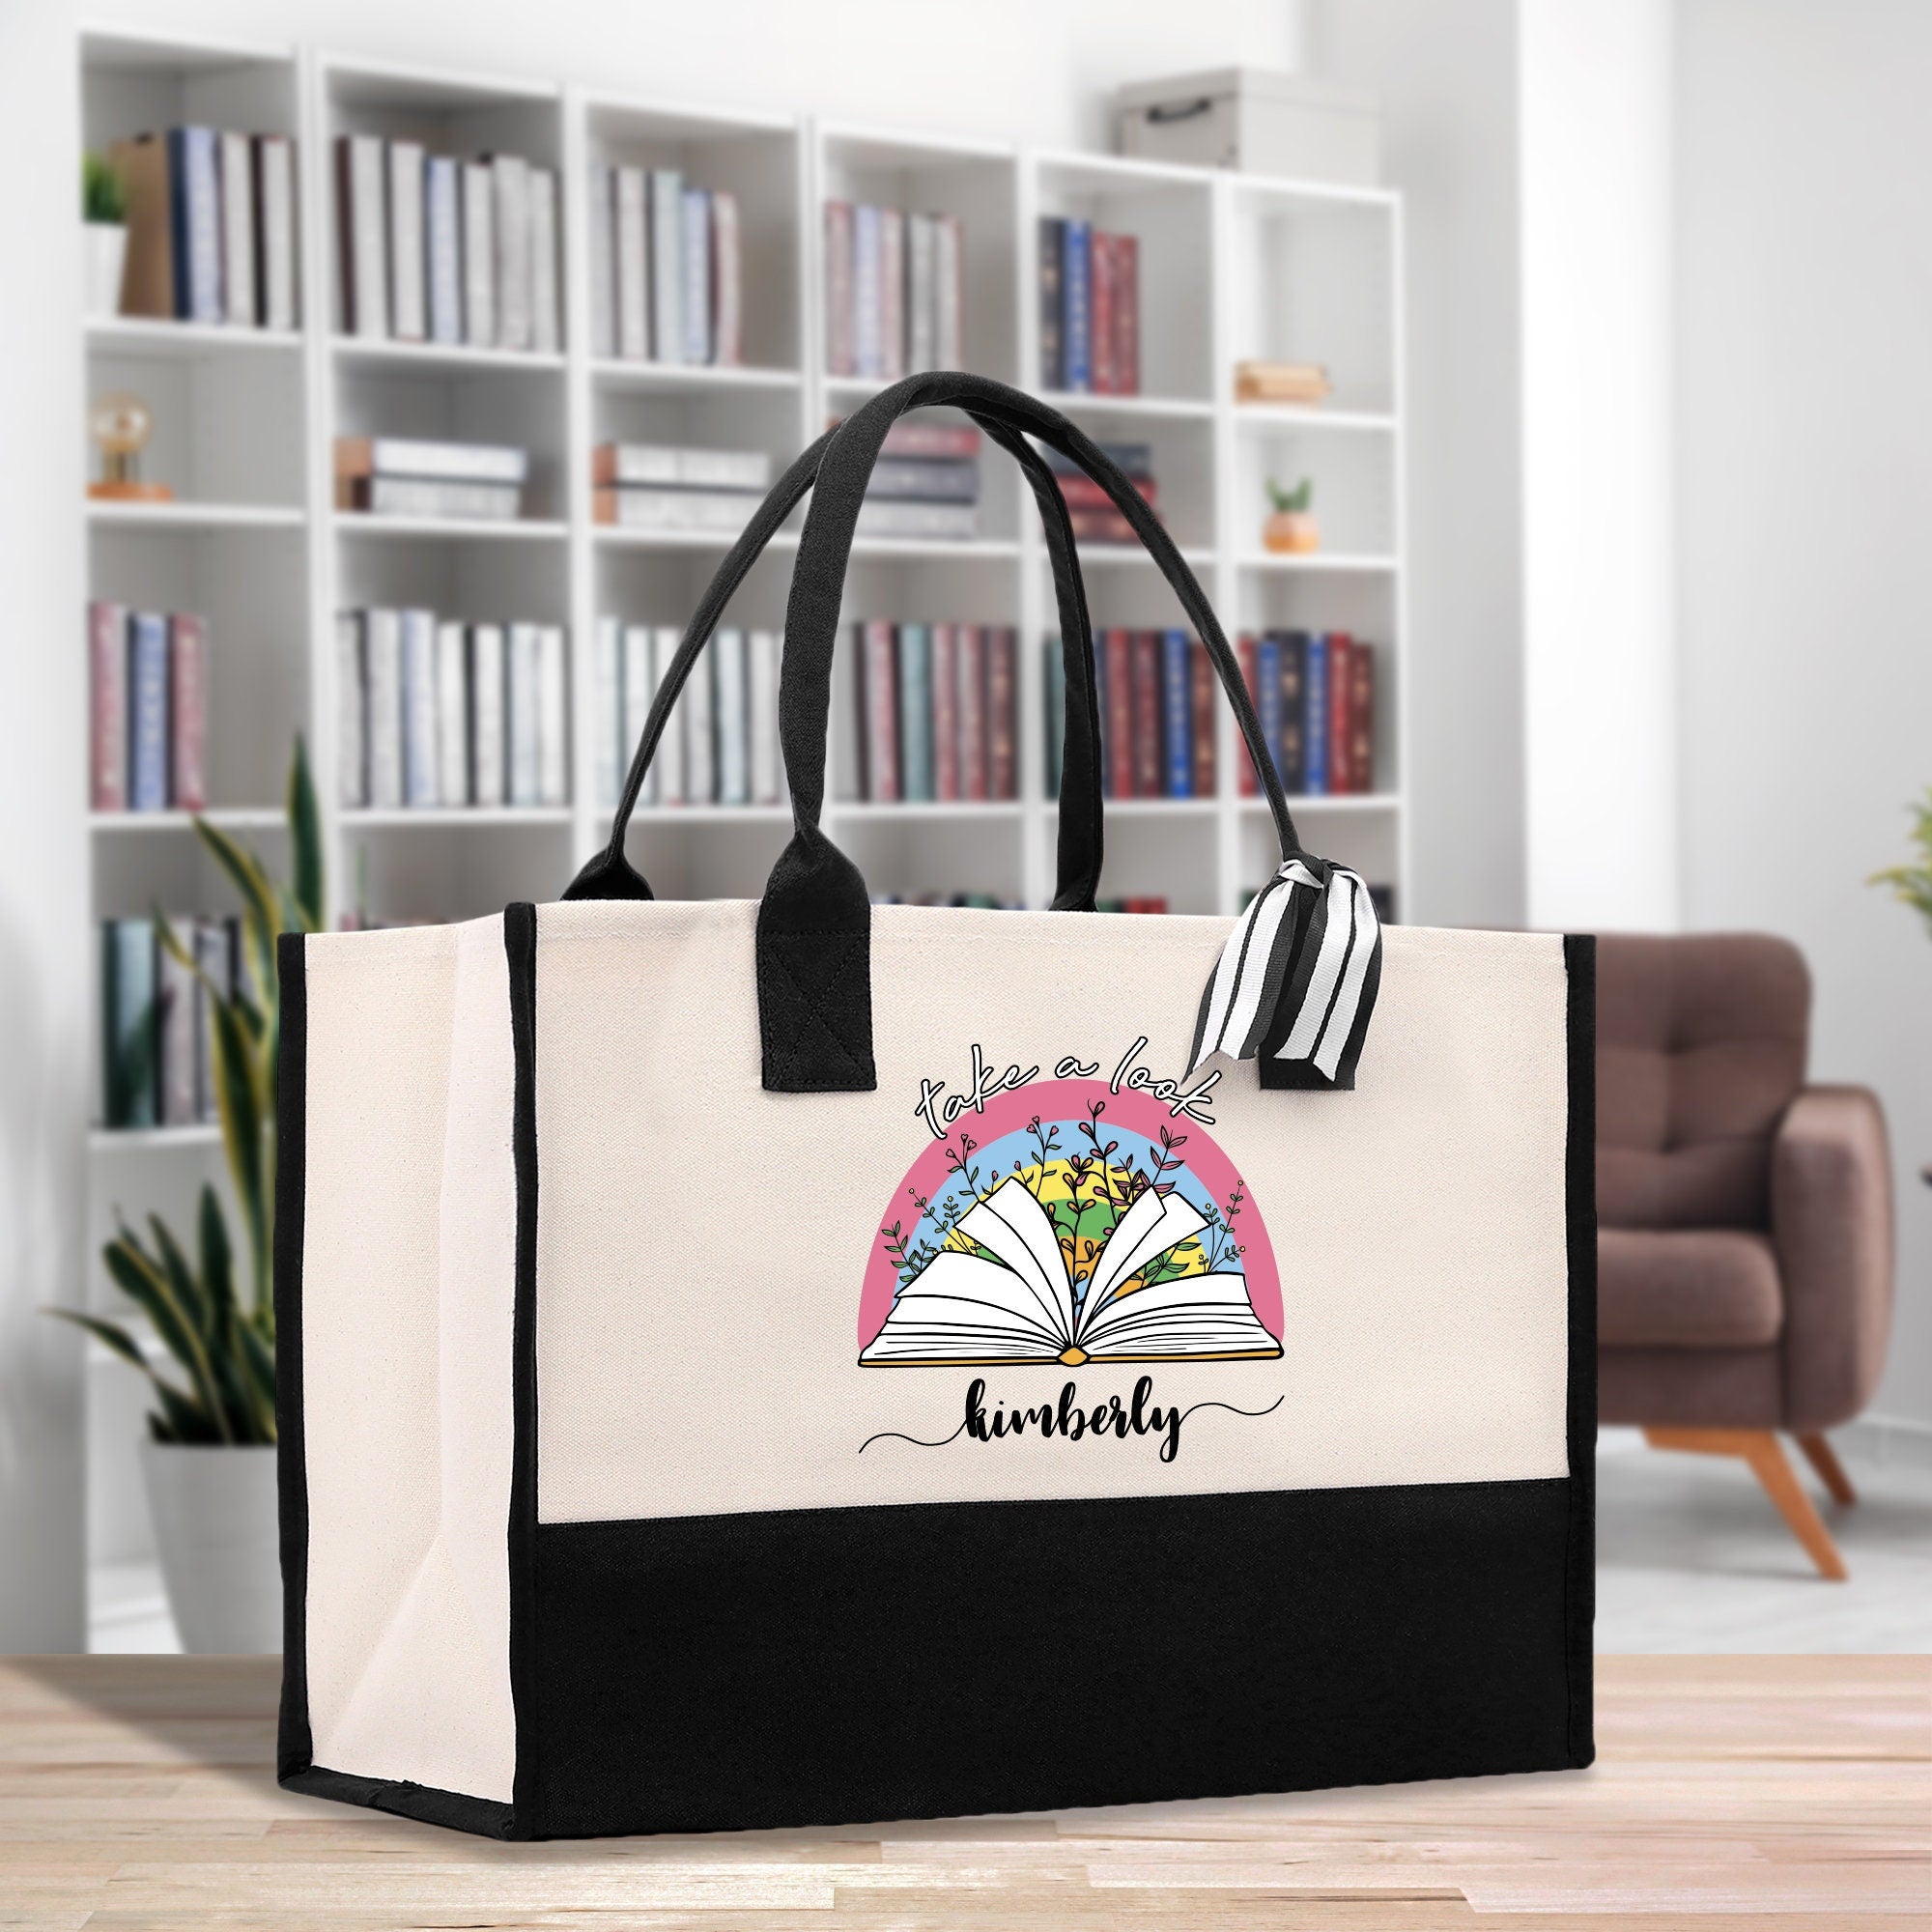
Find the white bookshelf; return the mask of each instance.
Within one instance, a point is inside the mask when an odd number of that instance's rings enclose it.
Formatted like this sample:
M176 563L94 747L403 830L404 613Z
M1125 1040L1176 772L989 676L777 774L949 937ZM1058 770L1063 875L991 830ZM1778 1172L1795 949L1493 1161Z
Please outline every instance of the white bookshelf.
M1305 842L1406 896L1401 209L1398 196L670 100L525 77L412 68L299 45L206 43L122 29L81 31L78 52L86 144L189 120L294 135L298 168L300 326L284 332L132 319L80 321L90 395L132 388L156 414L146 471L176 486L168 506L85 504L91 595L206 615L211 635L210 815L286 865L280 805L292 734L305 732L321 798L332 912L365 898L376 916L471 917L516 898L553 899L608 833L609 811L592 799L589 652L597 617L683 624L728 541L601 527L590 521L590 450L609 438L765 448L776 468L879 385L825 374L821 204L829 195L957 213L965 225L965 365L1038 392L1037 221L1076 213L1141 237L1142 395L1049 397L1094 437L1151 442L1167 525L1232 636L1267 627L1348 628L1378 647L1377 793L1293 801ZM335 799L334 611L358 605L421 602L455 616L565 623L571 649L572 804L558 810L341 810ZM564 344L553 355L355 340L342 329L330 142L346 131L414 137L456 153L518 152L559 170ZM1043 796L1043 640L1059 625L1043 541L1016 468L991 448L982 462L981 537L970 545L863 540L853 545L846 615L1013 624L1020 634L1018 800L1009 805L870 805L855 801L850 733L835 729L825 822L879 893L988 892L1041 906L1053 894L1055 803ZM738 194L745 237L745 367L695 369L593 356L588 325L586 169L607 159L667 167ZM1231 913L1274 864L1266 808L1238 795L1233 719L1221 711L1215 798L1111 803L1105 894L1163 894L1176 911ZM332 508L332 437L375 431L520 442L534 454L527 518L510 526L357 517ZM786 809L640 809L628 848L661 895L755 895L790 831ZM234 908L183 813L89 815L94 915ZM199 1184L223 1167L212 1129L93 1134L92 1236L105 1238L117 1208L185 1221ZM102 1371L93 1448L97 1555L112 1559L141 1536L131 1458L139 1391ZM1174 598L1144 552L1091 547L1081 554L1094 623L1142 627L1176 621ZM1236 405L1233 364L1259 354L1326 362L1337 393L1319 409ZM1326 548L1306 558L1262 553L1263 478L1313 474ZM734 622L781 627L797 538L797 518L751 572L731 607Z

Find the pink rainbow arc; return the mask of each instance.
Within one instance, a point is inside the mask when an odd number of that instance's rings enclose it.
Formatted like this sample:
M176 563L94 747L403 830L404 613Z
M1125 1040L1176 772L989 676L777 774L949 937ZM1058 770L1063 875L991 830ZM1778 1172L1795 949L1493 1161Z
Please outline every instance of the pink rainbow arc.
M1257 1320L1279 1343L1284 1329L1282 1294L1275 1260L1259 1206L1235 1167L1198 1120L1175 1123L1167 1106L1140 1091L1110 1092L1103 1081L1057 1080L1037 1083L991 1097L980 1112L969 1112L955 1122L952 1133L968 1132L982 1147L1025 1127L1036 1116L1044 1122L1079 1120L1095 1097L1106 1100L1105 1119L1156 1141L1161 1125L1174 1125L1187 1136L1184 1164L1217 1203L1225 1203L1236 1185L1244 1186L1249 1204L1238 1237L1250 1301ZM875 1234L863 1286L857 1338L862 1351L875 1338L892 1309L898 1274ZM930 1200L944 1191L948 1173L944 1141L933 1141L914 1161L892 1195L893 1202L904 1201L908 1187Z

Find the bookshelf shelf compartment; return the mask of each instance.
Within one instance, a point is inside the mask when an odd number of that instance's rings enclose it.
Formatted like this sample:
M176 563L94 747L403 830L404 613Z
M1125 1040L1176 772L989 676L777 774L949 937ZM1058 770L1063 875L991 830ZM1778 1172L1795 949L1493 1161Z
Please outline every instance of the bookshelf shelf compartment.
M87 347L96 355L159 359L209 360L239 354L276 355L300 351L305 337L298 331L261 328L242 326L197 324L150 317L89 318L86 327Z
M306 524L306 513L299 505L229 504L184 501L151 503L87 499L86 518L91 526L102 529L209 531L250 529L299 529Z

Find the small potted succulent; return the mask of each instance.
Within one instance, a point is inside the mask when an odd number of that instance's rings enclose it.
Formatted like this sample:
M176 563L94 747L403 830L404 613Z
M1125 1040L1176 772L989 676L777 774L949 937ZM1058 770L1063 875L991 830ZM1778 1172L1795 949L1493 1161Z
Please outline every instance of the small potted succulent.
M272 881L257 858L199 815L194 829L242 901L242 969L232 989L206 980L221 1139L242 1227L239 1252L221 1198L211 1184L201 1190L193 1240L180 1239L157 1214L141 1230L124 1223L102 1251L108 1275L145 1324L65 1309L48 1311L75 1323L147 1378L154 1402L140 1457L167 1594L184 1651L191 1653L256 1653L279 1650L282 1633L276 1479L275 1329L271 1284L276 1141L274 1108L279 1034L275 947L279 932L320 930L325 897L319 814L304 750L298 739L287 799L295 878L285 886ZM160 942L185 968L202 977L196 957L165 920L156 920Z
M120 176L107 159L91 150L83 153L83 291L86 313L94 317L112 317L119 314L128 238L126 188Z
M1265 485L1272 510L1263 525L1263 545L1267 552L1281 554L1308 554L1320 549L1320 526L1312 511L1313 479L1305 477L1292 489L1285 489L1271 477Z

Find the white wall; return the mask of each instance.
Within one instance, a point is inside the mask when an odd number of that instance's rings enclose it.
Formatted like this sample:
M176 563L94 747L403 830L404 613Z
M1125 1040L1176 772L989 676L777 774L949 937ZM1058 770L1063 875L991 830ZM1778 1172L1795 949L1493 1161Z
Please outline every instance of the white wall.
M15 266L0 309L0 424L5 426L5 459L0 461L0 1653L77 1649L83 1636L79 1335L38 1312L44 1304L80 1302L86 1074L92 982L82 820L85 724L80 640L79 440L73 433L81 381L71 300L80 268L71 165L80 141L71 40L59 12L0 4L0 96L26 95L29 113L0 99L0 174L18 185L36 183L59 156L64 196L57 211L27 192L0 197L0 257Z
M1894 1139L1900 1235L1899 1310L1889 1375L1875 1408L1932 1425L1932 1193L1916 1177L1932 1155L1932 935L1863 879L1905 855L1905 803L1932 781L1932 7L1907 0L1681 0L1678 86L1681 734L1684 904L1690 925L1779 930L1804 948L1816 980L1813 1077L1870 1083L1883 1094Z
M1515 926L1524 923L1521 361L1519 321L1519 141L1516 0L1316 0L1307 29L1311 69L1375 91L1382 101L1386 180L1405 190L1407 243L1409 651L1406 655L1413 919L1428 923Z
M1672 0L1520 0L1521 255L1524 773L1528 923L1543 928L1668 930L1679 923L1672 386Z

